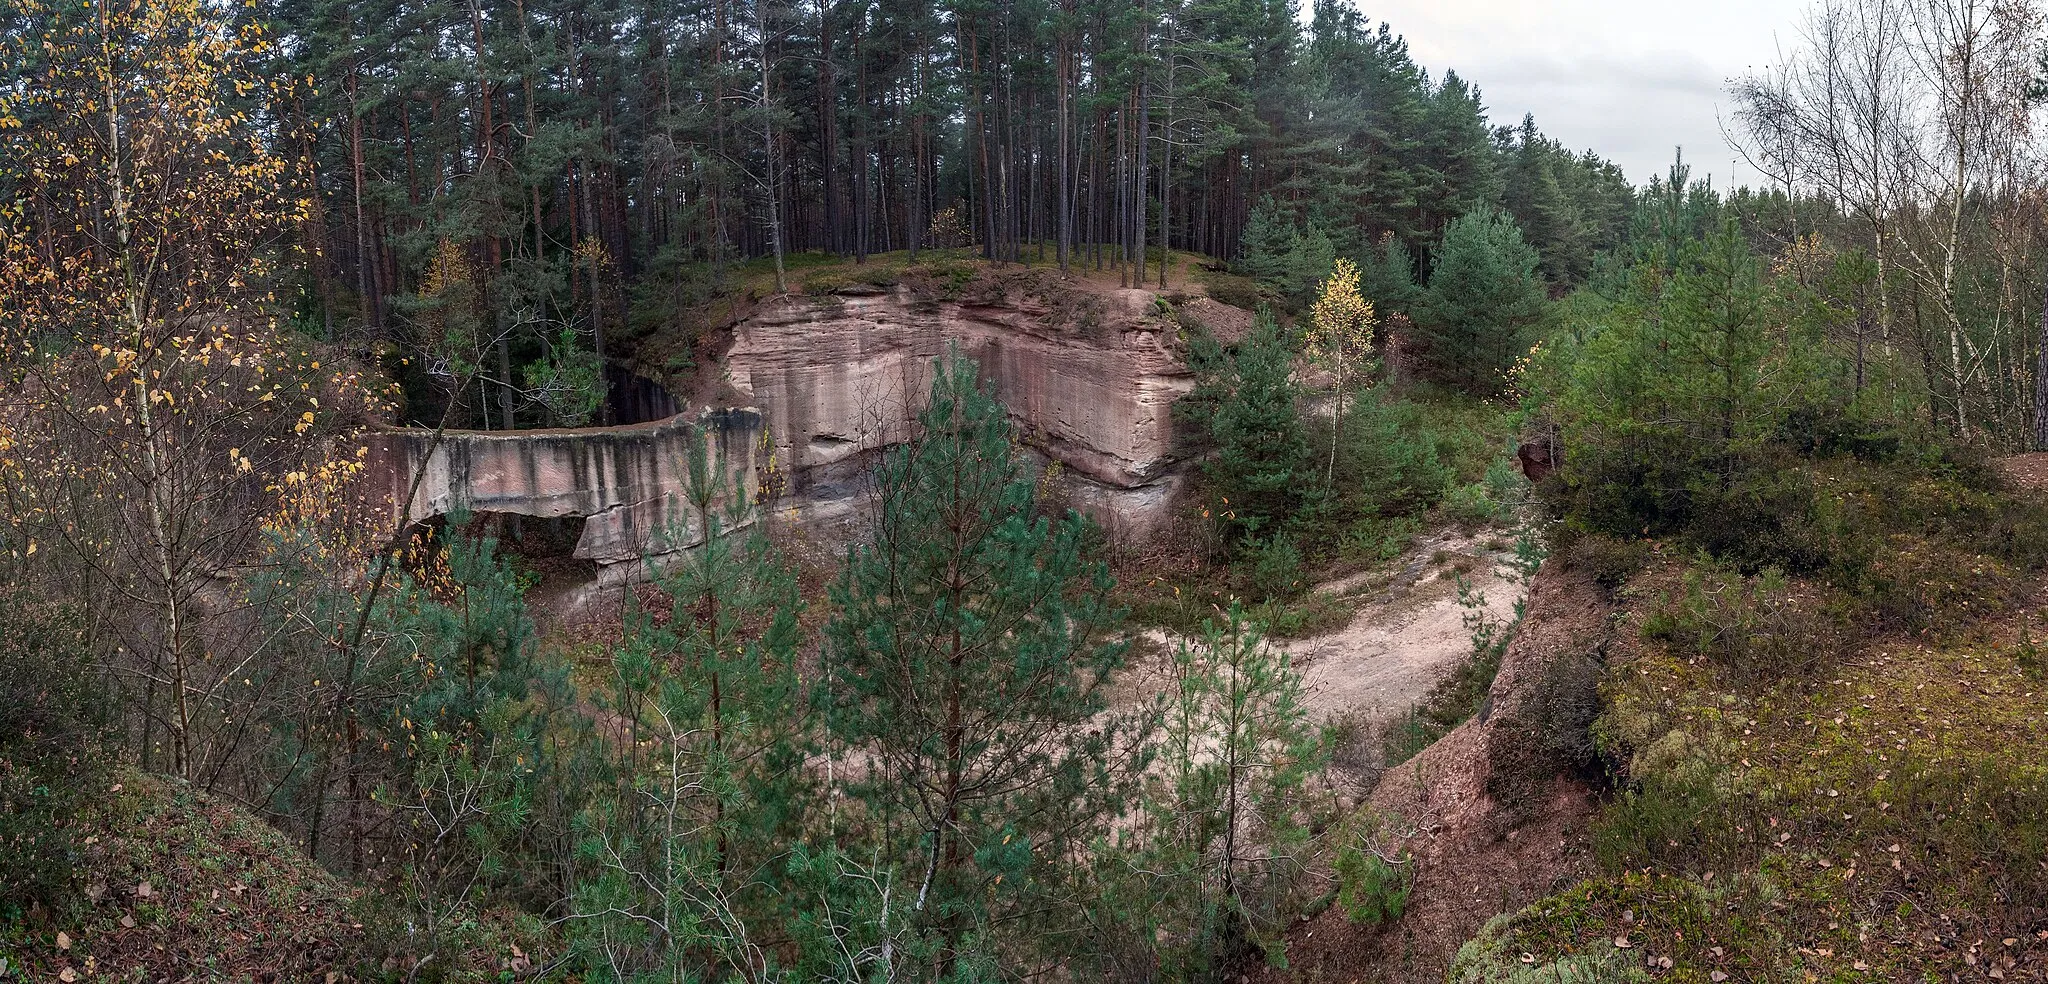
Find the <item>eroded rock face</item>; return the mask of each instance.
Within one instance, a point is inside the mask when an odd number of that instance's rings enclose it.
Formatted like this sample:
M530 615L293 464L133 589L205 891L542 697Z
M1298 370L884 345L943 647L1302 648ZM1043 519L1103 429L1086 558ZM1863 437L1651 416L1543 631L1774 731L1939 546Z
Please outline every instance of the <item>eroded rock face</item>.
M741 495L751 500L758 488L762 425L761 415L750 408L709 411L692 420L681 415L652 423L618 427L498 432L448 430L436 443L432 430L392 429L371 435L368 468L376 493L389 503L391 529L457 511L497 512L539 517L583 517L586 523L573 555L607 566L687 549L703 540L687 499L689 450L704 435L710 468L727 476L722 502Z
M723 362L728 382L762 411L794 492L826 508L849 492L835 483L833 465L869 450L904 441L929 387L932 362L952 344L980 364L982 376L1010 409L1022 442L1059 462L1074 484L1075 504L1125 528L1147 528L1160 519L1176 482L1172 404L1193 385L1174 344L1174 322L1161 315L1155 293L1144 290L1080 290L1059 284L1042 270L996 280L957 300L930 299L901 287L847 296L799 297L769 302L735 328L735 341Z

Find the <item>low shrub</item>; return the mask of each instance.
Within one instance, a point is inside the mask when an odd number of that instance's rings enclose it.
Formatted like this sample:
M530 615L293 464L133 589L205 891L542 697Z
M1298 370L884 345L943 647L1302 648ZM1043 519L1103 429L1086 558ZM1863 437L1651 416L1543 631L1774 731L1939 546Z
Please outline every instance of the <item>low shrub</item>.
M1601 587L1611 593L1618 591L1627 581L1649 563L1653 555L1650 545L1638 539L1627 539L1596 533L1574 537L1560 552L1567 567L1587 572Z
M0 706L0 860L0 921L16 919L32 908L55 906L71 892L81 822L96 794L106 786L111 759L106 742L106 702L89 669L88 655L80 641L86 623L75 613L0 592Z
M1414 889L1409 857L1388 859L1364 843L1349 843L1340 847L1334 864L1339 883L1338 904L1349 922L1368 926L1376 926L1401 919Z
M1592 833L1594 854L1609 871L1669 860L1678 871L1700 866L1700 859L1708 855L1701 841L1714 826L1710 821L1724 800L1700 769L1684 768L1639 778L1610 803L1597 822Z
M1253 312L1275 298L1261 290L1255 279L1240 275L1198 267L1196 276L1210 297L1220 303Z
M1251 578L1246 586L1251 595L1265 599L1290 598L1297 596L1306 586L1302 555L1291 535L1276 533L1250 542L1245 549L1245 571Z
M1837 657L1846 640L1842 627L1796 595L1783 573L1773 568L1750 577L1725 566L1709 562L1687 569L1677 595L1668 594L1644 617L1644 637L1671 643L1678 651L1712 659L1746 681L1761 682L1804 673Z

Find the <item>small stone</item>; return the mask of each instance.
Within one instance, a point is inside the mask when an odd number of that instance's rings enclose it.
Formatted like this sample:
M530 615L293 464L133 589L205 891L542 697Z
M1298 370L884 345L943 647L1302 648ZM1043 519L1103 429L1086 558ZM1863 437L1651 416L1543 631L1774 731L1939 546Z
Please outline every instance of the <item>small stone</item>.
M1632 949L1634 945L1625 935L1614 937L1613 944L1617 949Z
M60 931L56 935L56 945L60 951L68 951L72 945L72 940L67 933Z

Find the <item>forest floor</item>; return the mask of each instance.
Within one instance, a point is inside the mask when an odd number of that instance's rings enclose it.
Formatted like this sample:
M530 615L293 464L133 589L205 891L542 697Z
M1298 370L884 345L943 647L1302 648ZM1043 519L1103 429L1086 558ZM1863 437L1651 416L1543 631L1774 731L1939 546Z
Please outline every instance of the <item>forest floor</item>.
M2048 452L2037 452L2010 456L2002 459L1998 463L2002 471L2016 484L2024 488L2036 490L2048 490Z

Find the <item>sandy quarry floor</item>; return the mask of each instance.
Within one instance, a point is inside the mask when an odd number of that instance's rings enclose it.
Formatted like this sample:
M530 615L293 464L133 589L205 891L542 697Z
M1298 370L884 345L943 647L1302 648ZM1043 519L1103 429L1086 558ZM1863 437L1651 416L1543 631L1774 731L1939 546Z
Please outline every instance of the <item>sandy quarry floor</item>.
M1319 586L1317 590L1355 602L1355 614L1343 628L1322 635L1273 643L1291 653L1307 679L1309 708L1321 719L1370 726L1386 722L1411 708L1471 650L1471 633L1464 623L1467 610L1458 603L1455 575L1461 572L1485 600L1485 609L1495 621L1506 621L1524 590L1508 564L1513 558L1513 533L1502 531L1462 532L1448 529L1423 539L1391 567ZM1126 700L1147 699L1162 682L1160 667L1166 653L1179 640L1156 629L1146 635L1155 644L1132 665L1118 692Z
M1452 530L1419 542L1391 573L1359 583L1336 583L1321 590L1356 599L1359 607L1348 625L1331 634L1279 643L1305 672L1311 708L1329 720L1355 715L1369 721L1382 721L1400 714L1419 701L1471 648L1471 633L1464 623L1468 610L1458 603L1455 574L1461 572L1485 601L1484 610L1497 622L1507 620L1524 589L1508 564L1513 558L1511 534L1494 532L1471 535Z

